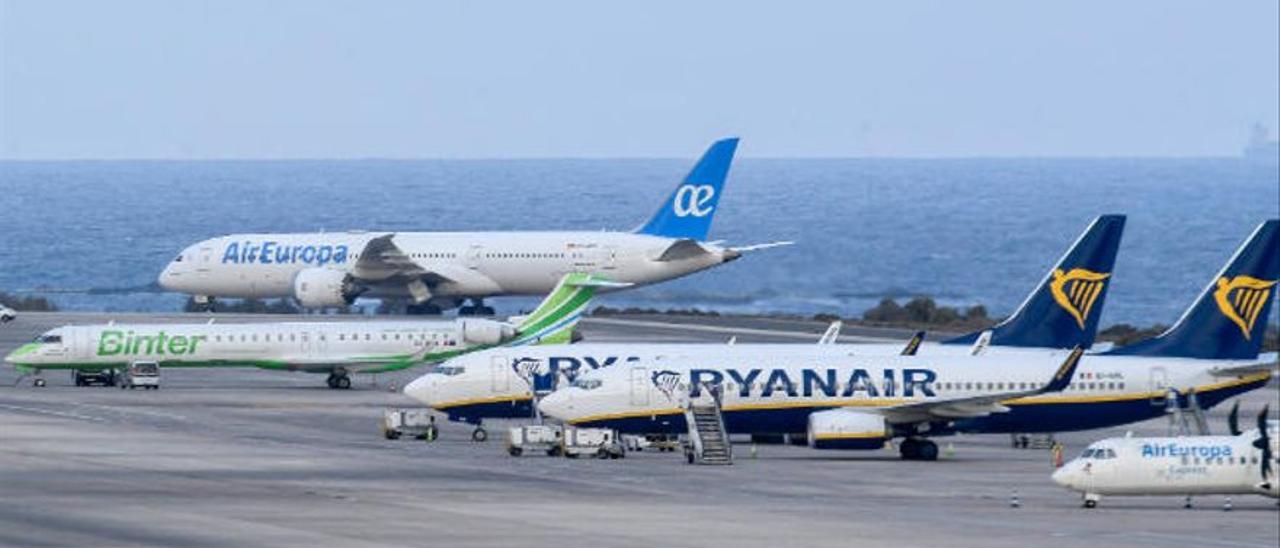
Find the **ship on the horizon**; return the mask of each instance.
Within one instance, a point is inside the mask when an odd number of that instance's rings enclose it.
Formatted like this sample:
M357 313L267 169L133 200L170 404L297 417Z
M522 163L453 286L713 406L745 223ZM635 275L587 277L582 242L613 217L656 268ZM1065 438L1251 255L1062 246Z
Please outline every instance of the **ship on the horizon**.
M1249 142L1243 151L1243 158L1252 162L1280 164L1280 142L1270 139L1269 130L1266 126L1257 122L1252 128Z

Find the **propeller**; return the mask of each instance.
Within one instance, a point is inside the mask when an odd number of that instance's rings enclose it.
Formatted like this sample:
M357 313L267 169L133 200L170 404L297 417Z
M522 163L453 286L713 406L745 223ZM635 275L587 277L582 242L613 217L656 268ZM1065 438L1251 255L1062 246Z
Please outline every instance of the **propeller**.
M1233 405L1227 419L1230 433L1234 436L1239 436L1241 433L1238 423L1239 401L1237 400Z
M1264 482L1270 478L1271 472L1271 464L1273 457L1271 453L1271 446L1267 430L1267 418L1270 405L1266 405L1258 416L1257 423L1259 432L1259 436L1252 444L1255 448L1260 449L1262 453L1261 475Z

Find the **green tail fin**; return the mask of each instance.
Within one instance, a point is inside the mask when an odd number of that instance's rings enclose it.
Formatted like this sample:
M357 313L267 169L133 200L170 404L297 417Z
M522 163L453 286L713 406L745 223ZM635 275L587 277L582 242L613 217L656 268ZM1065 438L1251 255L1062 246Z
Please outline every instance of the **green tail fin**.
M605 287L624 287L631 284L612 282L601 276L583 273L571 273L565 275L551 292L534 311L521 322L517 328L517 336L506 346L517 346L535 344L565 344L571 341L572 332L598 289Z

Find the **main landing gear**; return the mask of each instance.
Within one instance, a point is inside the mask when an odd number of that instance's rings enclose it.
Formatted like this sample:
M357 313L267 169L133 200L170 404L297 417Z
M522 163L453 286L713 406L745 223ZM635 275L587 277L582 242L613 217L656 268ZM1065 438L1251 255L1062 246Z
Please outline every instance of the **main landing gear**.
M351 379L345 371L336 371L328 375L327 384L330 389L349 389L351 386Z
M907 438L899 446L901 458L907 460L936 461L939 453L937 445L933 442L927 439L917 438Z
M475 428L472 432L471 437L472 441L478 443L487 441L488 435L487 430L482 427L484 426L477 424Z
M437 316L442 314L442 309L438 306L428 303L421 304L407 304L405 310L406 315L424 315Z
M483 300L479 298L472 298L470 306L459 307L458 316L492 316L496 314L496 311L491 307L483 305Z
M213 296L197 295L193 295L192 298L196 312L208 312L210 313L215 312L215 300Z

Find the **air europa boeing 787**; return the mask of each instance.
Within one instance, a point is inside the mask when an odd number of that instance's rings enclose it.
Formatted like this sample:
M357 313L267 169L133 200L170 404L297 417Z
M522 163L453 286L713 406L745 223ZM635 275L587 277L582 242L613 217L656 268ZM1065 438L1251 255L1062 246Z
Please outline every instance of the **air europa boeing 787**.
M117 324L61 327L48 331L4 358L19 370L37 373L47 369L70 369L80 371L118 370L135 361L154 361L166 367L250 367L328 373L329 388L350 388L349 372L374 373L402 369L490 347L570 342L571 333L597 289L620 285L590 274L568 273L535 311L515 324L479 318L458 319L453 321L401 321L221 324Z
M442 232L266 234L234 234L201 241L184 249L164 270L158 281L166 289L194 295L199 303L214 297L260 298L293 297L306 307L330 307L351 303L358 296L409 300L409 313L433 313L458 306L468 299L474 304L460 308L461 315L494 313L481 299L492 296L545 294L565 272L601 273L616 281L636 285L662 282L735 260L745 251L790 243L786 242L731 248L706 240L738 141L734 138L716 141L646 223L633 231L519 232Z

